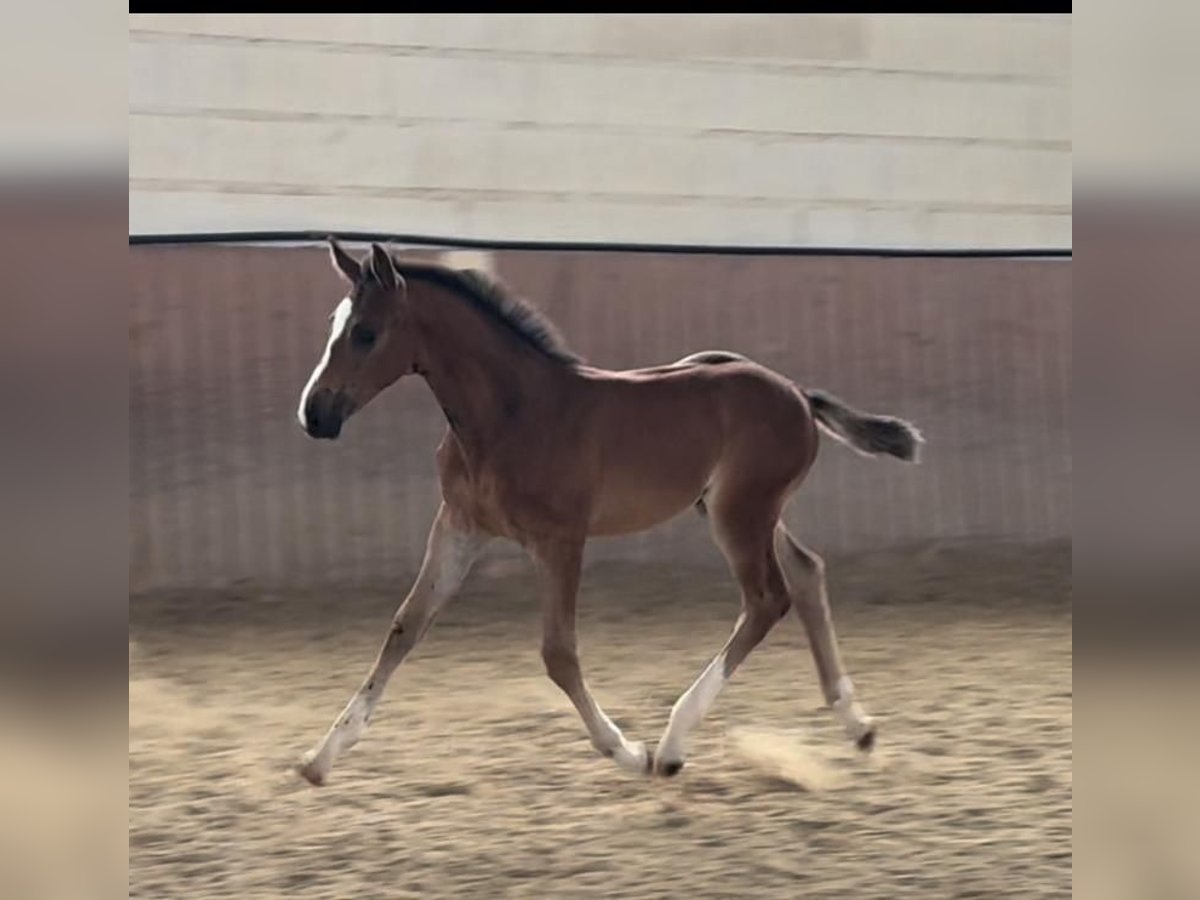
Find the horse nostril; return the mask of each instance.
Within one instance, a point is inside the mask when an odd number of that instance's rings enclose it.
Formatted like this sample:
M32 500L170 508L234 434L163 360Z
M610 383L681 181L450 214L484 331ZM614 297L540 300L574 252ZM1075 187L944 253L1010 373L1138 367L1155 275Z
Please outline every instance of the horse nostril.
M308 405L305 411L305 428L309 435L314 437L321 436L327 431L330 423L330 418L328 414L322 412L322 408L319 403L313 402Z

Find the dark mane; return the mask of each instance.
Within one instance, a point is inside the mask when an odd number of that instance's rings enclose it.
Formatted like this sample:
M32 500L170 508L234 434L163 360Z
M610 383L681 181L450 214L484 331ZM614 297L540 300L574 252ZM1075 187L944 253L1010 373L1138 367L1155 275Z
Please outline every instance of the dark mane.
M435 264L403 262L396 260L397 268L406 279L424 281L450 290L472 303L477 309L527 344L548 357L564 364L578 364L582 360L570 350L552 322L538 310L497 279L477 270L458 270Z

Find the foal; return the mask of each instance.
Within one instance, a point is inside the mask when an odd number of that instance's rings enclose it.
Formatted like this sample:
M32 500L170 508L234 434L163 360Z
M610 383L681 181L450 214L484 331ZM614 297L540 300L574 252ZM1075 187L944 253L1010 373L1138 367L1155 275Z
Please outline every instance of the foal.
M915 461L922 437L905 421L860 413L825 393L801 390L787 379L737 354L711 351L654 368L617 372L588 367L568 351L548 321L503 287L478 273L394 260L378 243L361 262L330 238L332 262L351 287L334 311L328 345L301 394L297 418L312 438L335 439L347 419L400 377L413 372L426 378L450 425L437 451L442 498L418 577L396 614L373 668L321 741L307 755L299 770L311 783L322 784L337 757L359 740L394 669L423 637L441 606L454 594L486 541L498 536L515 540L532 556L544 579L542 655L550 678L570 697L598 751L632 772L674 775L683 766L687 734L701 721L736 668L790 608L795 608L807 631L823 694L851 740L865 751L874 743L875 727L858 702L839 655L830 615L821 558L794 540L779 518L785 502L807 473L818 451L818 426L862 453ZM583 548L588 537L643 531L693 505L701 509L742 590L741 612L729 640L672 709L666 730L652 754L641 742L630 742L593 699L576 653L575 612Z

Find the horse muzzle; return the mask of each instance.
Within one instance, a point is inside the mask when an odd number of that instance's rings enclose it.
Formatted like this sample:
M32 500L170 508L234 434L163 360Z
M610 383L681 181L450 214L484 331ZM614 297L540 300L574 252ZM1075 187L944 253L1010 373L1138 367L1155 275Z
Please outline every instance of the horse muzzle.
M306 400L303 412L303 428L310 437L317 439L336 439L340 434L343 424L352 411L352 404L345 395L327 390L313 392Z

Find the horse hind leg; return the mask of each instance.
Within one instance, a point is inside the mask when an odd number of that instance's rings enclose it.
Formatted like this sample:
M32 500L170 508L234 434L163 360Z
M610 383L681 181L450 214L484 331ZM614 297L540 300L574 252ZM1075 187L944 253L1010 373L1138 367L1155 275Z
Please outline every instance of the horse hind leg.
M792 603L806 630L824 697L850 740L863 752L873 750L877 736L877 723L865 711L857 698L854 685L846 671L837 641L828 598L824 563L820 555L796 541L780 520L776 525L774 535L775 558L781 564ZM701 517L708 517L709 488L694 504Z
M818 555L795 540L781 522L776 527L774 535L775 551L783 566L793 604L806 630L824 696L848 737L860 750L869 751L875 744L877 727L873 719L865 713L855 694L855 690L842 661L833 625L827 592L824 564Z
M659 775L675 775L684 765L687 738L710 710L722 688L737 668L792 606L786 583L771 540L774 513L767 504L755 504L749 509L723 504L718 497L711 519L714 538L725 555L742 590L742 608L729 639L694 682L680 697L672 708L668 724L654 754L654 769Z

